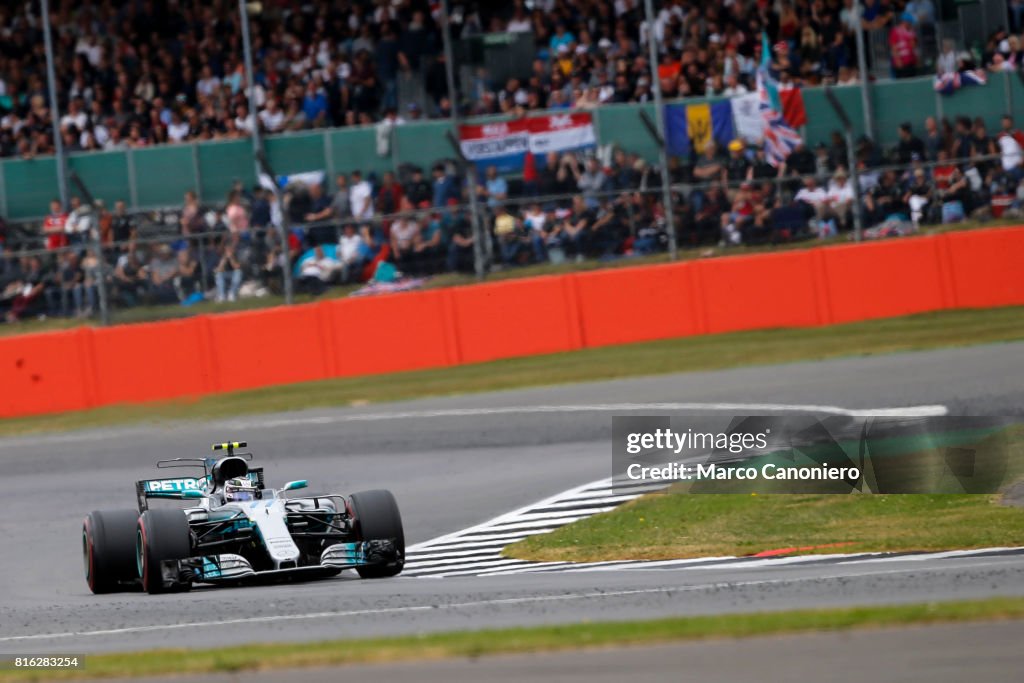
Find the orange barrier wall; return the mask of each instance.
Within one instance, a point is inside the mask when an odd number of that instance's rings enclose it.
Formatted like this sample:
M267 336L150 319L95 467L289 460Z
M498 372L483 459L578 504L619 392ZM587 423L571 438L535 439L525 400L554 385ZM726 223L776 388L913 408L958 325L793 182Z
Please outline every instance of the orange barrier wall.
M696 313L695 288L692 281L693 269L691 263L684 263L637 268L626 268L597 271L563 277L567 282L574 283L582 345L598 346L693 335L703 332L703 326Z
M692 262L698 273L699 289L707 322L706 333L718 333L772 327L805 327L827 322L819 310L817 300L821 284L816 278L815 261L820 255L818 250L803 250L774 254L758 255L729 259L718 259Z
M806 327L962 307L987 307L1024 304L1024 227L948 233L936 236L639 267L626 267L361 299L349 298L293 307L195 317L173 321L0 338L0 417L52 413L113 404L187 397L319 379L422 369L607 345L702 334L777 327Z
M491 283L452 289L455 331L459 344L461 362L470 363L512 357L556 352L579 348L578 325L570 314L565 278L550 276Z

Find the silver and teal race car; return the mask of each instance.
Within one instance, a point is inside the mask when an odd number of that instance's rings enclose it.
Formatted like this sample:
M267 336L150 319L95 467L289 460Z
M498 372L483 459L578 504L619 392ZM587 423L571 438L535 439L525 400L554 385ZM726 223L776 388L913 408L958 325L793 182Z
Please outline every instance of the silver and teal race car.
M404 534L399 510L393 495L387 490L371 490L343 496L338 493L289 498L291 492L308 487L305 480L290 481L279 489L265 488L263 467L249 467L253 454L235 452L248 445L244 442L225 442L212 447L221 457L160 460L157 467L190 467L203 470L202 476L143 480L136 483L138 509L93 511L84 519L82 537L86 581L94 594L141 588L149 593L188 590L195 584L232 584L331 577L351 567L363 578L395 577L404 566ZM158 500L180 502L158 504Z

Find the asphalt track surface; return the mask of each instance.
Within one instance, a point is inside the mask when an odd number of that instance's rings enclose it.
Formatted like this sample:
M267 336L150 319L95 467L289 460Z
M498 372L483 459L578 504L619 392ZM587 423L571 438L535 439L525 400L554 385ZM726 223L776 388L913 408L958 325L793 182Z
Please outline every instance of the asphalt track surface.
M261 641L297 641L523 625L945 599L1024 595L1024 555L980 556L939 561L912 559L834 566L829 564L442 578L402 578L372 582L349 578L294 585L208 590L168 596L90 595L83 577L80 547L80 519L91 509L134 506L133 481L153 475L158 458L204 455L211 442L247 438L274 486L290 479L309 478L313 491L351 491L381 487L393 489L401 505L409 544L455 531L610 473L610 415L627 412L609 404L690 403L739 414L772 412L763 407L789 405L864 409L944 404L952 414L1024 415L1024 342L907 354L636 379L199 423L173 423L0 440L0 534L5 544L0 556L0 652L90 652L170 646L205 647ZM666 413L635 407L635 414ZM760 404L745 411L732 403Z

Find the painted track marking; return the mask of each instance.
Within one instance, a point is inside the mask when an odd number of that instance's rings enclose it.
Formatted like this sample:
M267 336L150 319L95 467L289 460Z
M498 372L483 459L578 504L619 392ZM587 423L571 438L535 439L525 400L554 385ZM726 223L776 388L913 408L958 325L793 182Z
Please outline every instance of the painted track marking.
M386 608L313 612L300 614L249 617L170 624L161 624L88 631L76 631L0 637L0 642L11 642L93 636L115 635L191 628L218 627L246 624L264 624L268 621L293 621L371 615L467 609L483 607L622 597L649 594L668 594L768 586L864 577L960 570L991 567L991 563L973 563L945 567L900 569L816 576L791 579L774 579L682 585L611 591L592 591L554 595L539 595L510 598L499 598L444 604L414 605Z

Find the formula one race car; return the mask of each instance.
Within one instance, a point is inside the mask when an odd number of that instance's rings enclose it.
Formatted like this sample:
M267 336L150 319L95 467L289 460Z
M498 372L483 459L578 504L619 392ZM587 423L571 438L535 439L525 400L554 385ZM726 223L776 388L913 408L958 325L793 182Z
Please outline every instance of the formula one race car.
M227 453L221 458L181 458L159 461L157 467L194 467L203 469L203 476L137 481L138 510L93 511L84 519L82 540L86 580L94 594L141 588L149 593L188 590L194 583L229 584L329 577L353 567L361 578L395 577L404 566L404 536L400 514L393 495L387 490L371 490L345 496L334 494L289 498L284 494L308 486L305 480L292 481L277 490L265 488L263 469L248 467L253 455L234 451L247 446L244 441L215 444L212 450ZM149 506L154 498L186 501L184 509Z

